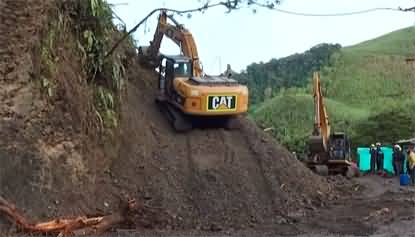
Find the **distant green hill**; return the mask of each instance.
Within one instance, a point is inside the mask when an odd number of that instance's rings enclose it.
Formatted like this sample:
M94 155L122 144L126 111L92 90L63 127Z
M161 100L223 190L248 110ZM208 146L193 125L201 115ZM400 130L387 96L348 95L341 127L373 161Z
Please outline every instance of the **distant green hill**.
M398 55L403 56L407 56L414 55L415 43L413 37L415 34L415 27L409 27L407 28L401 29L387 34L371 40L365 41L361 43L348 47L344 47L342 51L349 53L362 53L369 54L371 53L376 54L391 55L396 56Z
M261 127L273 127L272 134L291 150L302 151L297 148L299 147L303 148L308 137L313 127L313 97L308 94L282 94L262 104L252 115ZM330 118L332 123L336 124L336 129L349 132L352 132L352 124L356 121L365 120L369 115L368 111L350 107L345 104L327 98L325 101L328 113L332 115Z
M413 96L414 92L414 80L413 76L415 67L406 63L405 59L411 54L415 55L415 28L411 27L396 31L372 40L367 41L353 46L342 48L339 54L333 55L332 60L335 61L333 67L324 69L322 78L326 85L324 85L327 96L353 105L369 107L384 107L393 103L405 96Z
M248 85L250 92L250 105L254 107L272 96L275 96L281 89L293 87L303 87L307 86L308 77L311 75L311 72L325 66L332 66L330 58L334 54L340 51L341 46L338 44L319 44L302 53L298 53L279 59L273 59L268 62L253 63L247 66L246 70L240 73L233 75L235 79L244 84Z
M415 51L415 29L411 27L390 33L381 37L352 46L343 48L338 52L334 53L330 58L331 64L321 68L323 92L326 98L326 103L333 131L345 131L349 133L355 146L373 143L378 140L384 143L390 143L399 138L404 138L415 134L415 80L414 75L415 67L406 63L405 58ZM313 105L310 86L304 90L295 90L291 93L282 92L275 97L257 106L252 116L262 127L274 127L273 133L275 137L292 150L300 152L305 149L305 143L313 128Z

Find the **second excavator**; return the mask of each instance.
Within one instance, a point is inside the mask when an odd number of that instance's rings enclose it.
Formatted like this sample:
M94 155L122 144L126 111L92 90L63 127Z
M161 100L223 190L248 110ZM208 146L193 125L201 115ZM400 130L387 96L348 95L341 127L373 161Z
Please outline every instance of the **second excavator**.
M314 114L314 126L312 134L309 139L308 146L308 156L305 161L307 166L318 173L323 175L332 174L342 174L348 176L356 176L358 171L351 159L351 145L348 136L342 132L331 132L331 128L327 111L324 102L320 81L320 76L318 72L314 72L313 77Z
M156 101L173 126L176 131L186 131L195 126L208 126L233 127L237 116L246 113L248 108L248 88L230 77L222 76L209 76L204 73L201 66L196 45L192 34L165 11L161 11L158 22L157 28L153 39L147 47L140 46L139 51L140 60L143 64L157 69L159 76L159 89ZM164 55L159 53L162 40L164 36L169 38L181 48L181 55ZM168 18L172 23L167 22Z

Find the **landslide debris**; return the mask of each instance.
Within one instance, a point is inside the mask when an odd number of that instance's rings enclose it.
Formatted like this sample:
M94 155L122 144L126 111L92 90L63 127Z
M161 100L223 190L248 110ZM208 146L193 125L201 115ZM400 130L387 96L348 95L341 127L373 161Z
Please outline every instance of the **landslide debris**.
M106 72L105 63L97 63L97 70L90 72L91 58L85 53L99 48L88 48L85 40L100 33L92 30L98 25L99 15L89 18L81 11L92 7L83 5L90 1L38 0L0 0L0 99L2 103L0 111L1 120L0 127L0 194L34 217L41 217L96 212L108 213L117 208L120 197L128 196L145 201L145 205L157 207L168 212L171 220L162 228L185 229L220 230L224 228L247 228L262 224L288 224L296 222L296 214L304 210L321 206L332 195L333 189L325 179L315 175L294 158L288 151L259 129L249 119L242 119L241 129L231 131L220 129L195 130L185 134L175 134L154 104L157 77L155 73L141 68L131 44L125 43L112 58L110 64L120 75L116 89L113 85L114 74ZM107 28L111 33L104 45L108 45L121 35L112 26ZM98 61L103 53L96 53Z

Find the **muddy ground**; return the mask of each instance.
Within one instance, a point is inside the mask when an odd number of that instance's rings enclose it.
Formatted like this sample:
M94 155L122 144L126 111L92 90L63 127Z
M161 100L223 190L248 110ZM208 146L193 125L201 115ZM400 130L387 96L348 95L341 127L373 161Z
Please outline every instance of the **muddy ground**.
M42 1L38 0L22 1L0 0L0 17L5 21L0 26L0 46L5 49L0 51L0 97L1 105L0 144L0 194L14 203L29 216L35 219L43 219L61 215L74 215L86 213L109 213L117 210L120 199L126 196L139 200L146 205L164 210L169 219L168 223L159 227L165 229L191 229L198 228L204 230L243 229L265 224L291 223L294 219L293 215L306 208L316 208L339 194L332 184L308 170L283 147L246 118L241 118L241 129L231 131L220 129L197 129L185 134L178 134L173 131L154 102L157 89L157 77L154 71L142 69L135 55L125 58L125 86L120 93L119 125L111 131L113 136L95 130L84 121L93 120L97 113L93 106L95 85L87 82L87 71L81 57L77 28L85 20L77 18L78 0L65 1L59 0ZM48 43L56 29L52 23L58 18L64 27L60 27L59 37L54 38L53 44ZM51 95L42 91L41 84L46 79L51 83L55 92ZM46 52L52 56L53 60L45 59ZM50 62L52 68L43 68Z
M404 187L400 186L397 178L384 178L377 176L364 176L347 181L342 177L335 177L341 180L338 187L350 190L349 194L329 203L326 207L322 207L300 213L293 214L294 223L284 225L284 224L258 226L251 228L240 230L228 229L213 231L202 231L197 229L188 231L168 231L164 230L156 231L145 231L137 232L133 230L119 230L113 233L108 233L107 236L133 236L137 234L141 236L175 236L179 237L196 236L209 236L213 237L232 236L284 236L307 237L339 236L343 237L360 236L380 237L403 236L415 236L415 187L408 186Z
M415 186L399 186L398 178L384 178L376 176L366 176L347 180L342 177L329 177L330 180L337 179L336 183L342 188L349 191L344 196L330 202L324 207L305 209L298 213L291 213L292 223L282 223L251 226L243 229L225 228L206 230L197 227L184 230L175 230L161 229L157 230L143 229L139 230L127 229L119 229L102 235L107 237L120 236L173 236L182 237L193 236L197 237L202 236L220 237L225 236L284 236L307 237L340 236L344 237L355 236L387 237L396 236L415 236ZM12 229L2 232L12 236L21 236ZM7 229L5 225L3 230Z

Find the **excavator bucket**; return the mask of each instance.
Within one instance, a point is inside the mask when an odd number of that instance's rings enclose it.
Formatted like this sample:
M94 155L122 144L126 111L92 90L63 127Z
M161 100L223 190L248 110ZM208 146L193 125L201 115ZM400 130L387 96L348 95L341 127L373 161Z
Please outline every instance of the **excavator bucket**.
M309 144L309 151L313 154L317 154L325 151L326 148L325 147L323 137L318 135L313 135L309 137L308 146Z
M150 53L150 46L140 46L138 49L138 57L139 63L145 67L150 69L154 69L158 67L160 62L160 56L153 57Z

